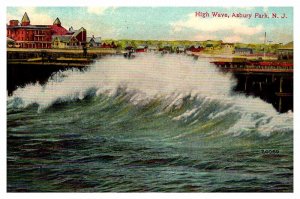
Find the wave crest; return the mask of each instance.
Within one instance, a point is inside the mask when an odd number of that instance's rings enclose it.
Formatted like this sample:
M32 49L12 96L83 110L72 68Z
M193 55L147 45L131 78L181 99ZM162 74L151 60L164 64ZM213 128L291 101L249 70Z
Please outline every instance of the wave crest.
M190 57L179 55L160 55L148 54L138 56L134 59L125 59L122 57L106 57L93 64L88 70L83 72L78 70L59 71L51 77L45 85L34 84L30 84L16 90L12 96L8 97L8 109L16 109L25 108L33 104L37 104L39 112L46 109L56 103L69 102L77 100L81 100L89 96L98 96L104 94L110 97L114 97L122 93L127 93L129 102L135 105L140 106L149 104L152 100L159 99L163 99L165 105L163 111L169 111L175 108L179 109L183 107L187 100L193 102L192 106L186 109L182 114L174 116L173 120L184 122L191 124L201 122L201 118L205 117L209 120L216 120L228 116L237 117L236 121L233 125L229 126L226 132L236 135L252 132L257 130L263 135L268 135L274 131L291 131L293 128L293 113L280 114L269 104L255 97L247 97L243 95L232 95L232 88L237 83L230 74L225 74L221 73L211 64L209 59L205 59L195 60Z

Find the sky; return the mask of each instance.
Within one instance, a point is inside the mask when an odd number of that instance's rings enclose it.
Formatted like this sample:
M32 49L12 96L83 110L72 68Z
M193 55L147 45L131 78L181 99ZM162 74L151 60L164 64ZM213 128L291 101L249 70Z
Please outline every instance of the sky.
M16 19L20 20L26 11L33 25L52 24L58 16L63 26L67 29L72 26L75 30L84 27L87 31L88 36L92 35L101 37L103 39L129 39L152 40L190 40L194 41L215 40L222 40L225 42L264 43L264 33L267 32L267 42L272 43L287 43L293 40L293 8L289 7L244 7L240 8L234 7L7 7L7 23L12 19ZM232 13L239 14L252 14L251 19L232 17ZM224 17L216 18L212 17L212 12L227 13L230 18ZM195 16L195 12L208 12L211 17L204 18ZM269 14L270 18L254 18L255 13L265 13ZM284 12L287 18L271 18L272 13L277 13L277 16L282 16Z

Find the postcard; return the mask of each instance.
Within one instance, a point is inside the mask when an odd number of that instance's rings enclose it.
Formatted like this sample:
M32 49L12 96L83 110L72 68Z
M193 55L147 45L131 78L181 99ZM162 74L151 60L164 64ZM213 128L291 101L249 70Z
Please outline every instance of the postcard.
M7 7L6 18L7 90L6 108L7 124L6 140L7 144L7 192L190 192L293 192L294 167L293 144L293 122L294 118L293 93L293 7L123 7L104 7L91 5L87 7Z

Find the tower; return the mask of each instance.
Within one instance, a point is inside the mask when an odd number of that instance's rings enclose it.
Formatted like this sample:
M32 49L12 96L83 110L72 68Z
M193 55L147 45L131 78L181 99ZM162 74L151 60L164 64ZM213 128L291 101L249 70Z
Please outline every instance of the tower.
M55 21L54 20L53 25L61 26L61 23L58 17L57 17Z
M22 18L21 23L22 26L26 26L30 25L30 20L26 12L25 12Z

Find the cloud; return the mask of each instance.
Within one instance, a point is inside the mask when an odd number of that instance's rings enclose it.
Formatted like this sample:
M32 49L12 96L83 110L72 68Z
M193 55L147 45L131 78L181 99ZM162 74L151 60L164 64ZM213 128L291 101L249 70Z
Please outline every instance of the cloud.
M87 10L88 13L99 15L103 15L107 10L111 8L113 12L114 10L114 8L112 7L88 7Z
M259 33L263 30L263 26L262 25L254 26L253 27L248 25L246 20L245 19L233 18L203 18L195 17L194 13L188 15L188 19L186 20L181 20L174 22L171 23L171 26L174 32L179 32L184 30L185 29L193 29L199 31L212 32L223 31L227 31L231 32L235 34L247 35L251 35Z
M242 37L241 37L238 35L234 35L226 37L224 39L225 42L232 42L233 43L238 42L242 42L243 41Z

